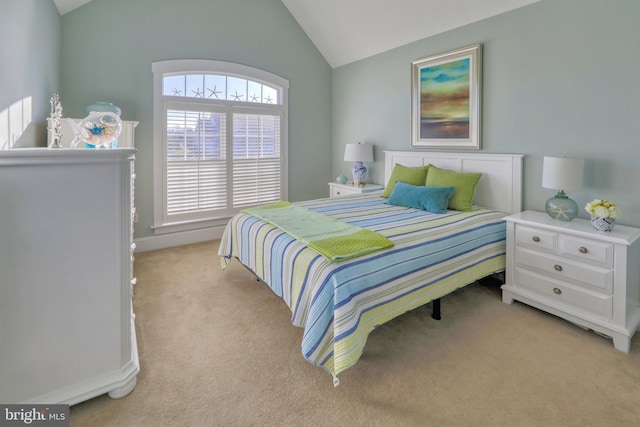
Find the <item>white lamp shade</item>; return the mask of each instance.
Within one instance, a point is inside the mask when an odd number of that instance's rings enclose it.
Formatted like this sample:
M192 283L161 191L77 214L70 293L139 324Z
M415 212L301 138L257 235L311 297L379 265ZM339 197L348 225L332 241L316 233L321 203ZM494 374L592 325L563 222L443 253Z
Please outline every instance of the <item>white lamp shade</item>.
M348 161L373 162L373 146L369 144L363 144L360 143L356 144L346 144L344 157L344 161Z
M557 190L577 190L581 188L583 183L584 159L578 159L562 157L544 157L543 166L543 170L542 187Z

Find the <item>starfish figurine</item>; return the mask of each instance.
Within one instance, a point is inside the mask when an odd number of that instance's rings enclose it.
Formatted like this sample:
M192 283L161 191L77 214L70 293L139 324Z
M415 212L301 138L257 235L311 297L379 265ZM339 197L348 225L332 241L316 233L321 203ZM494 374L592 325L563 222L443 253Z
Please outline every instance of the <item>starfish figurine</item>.
M207 97L210 98L213 96L215 96L216 99L219 99L218 94L222 92L218 90L217 91L217 86L214 86L213 90L208 88L207 89L210 93L211 94Z
M98 127L98 125L94 123L93 128L88 128L89 131L94 135L102 135L104 130L105 130L105 127Z
M570 213L570 209L565 209L561 207L558 207L550 209L550 211L555 219L570 221L572 218L567 214Z

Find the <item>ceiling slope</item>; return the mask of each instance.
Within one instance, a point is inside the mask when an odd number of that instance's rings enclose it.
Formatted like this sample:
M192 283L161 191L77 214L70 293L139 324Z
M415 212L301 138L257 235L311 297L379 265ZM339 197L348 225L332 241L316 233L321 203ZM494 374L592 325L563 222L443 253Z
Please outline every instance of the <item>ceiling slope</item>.
M93 0L53 0L60 14L63 15L75 9L88 3Z
M281 0L332 67L337 67L440 33L539 1L533 0L350 0Z
M522 7L541 0L346 0L281 0L330 65L334 68L440 33ZM62 15L90 2L92 0L53 0ZM210 0L213 6L216 0Z

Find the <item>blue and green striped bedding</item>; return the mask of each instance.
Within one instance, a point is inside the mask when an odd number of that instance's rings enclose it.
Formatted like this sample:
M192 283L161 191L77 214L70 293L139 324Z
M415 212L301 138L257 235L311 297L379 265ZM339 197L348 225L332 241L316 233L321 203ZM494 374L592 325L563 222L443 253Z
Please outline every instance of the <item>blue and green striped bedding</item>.
M342 262L332 262L276 227L253 216L242 213L233 217L228 224L221 240L219 253L223 270L231 258L236 257L270 287L292 310L292 324L303 328L302 353L309 362L326 370L333 376L334 384L338 384L339 374L354 365L361 356L368 334L376 327L402 314L495 272L505 270L505 234L504 213L478 208L470 212L450 211L446 214L432 214L426 211L390 205L377 195L352 196L295 203L309 209L379 233L394 242L393 247Z

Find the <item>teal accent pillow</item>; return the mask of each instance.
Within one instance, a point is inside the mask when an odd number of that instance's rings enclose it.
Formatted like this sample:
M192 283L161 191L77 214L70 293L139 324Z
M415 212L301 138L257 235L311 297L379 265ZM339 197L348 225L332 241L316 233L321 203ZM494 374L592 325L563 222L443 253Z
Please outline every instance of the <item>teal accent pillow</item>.
M411 167L395 164L386 187L381 197L388 198L391 194L397 181L398 181L417 186L423 186L426 178L429 165L425 166Z
M447 213L447 208L449 201L455 190L454 186L416 186L399 181L395 183L393 191L388 199L386 203L394 205L414 208L428 211L433 213L440 214Z
M481 173L462 173L440 168L430 165L426 178L425 185L430 186L455 186L455 192L449 200L448 209L462 211L471 211L473 207L473 200L476 187L482 175Z

